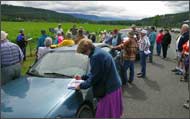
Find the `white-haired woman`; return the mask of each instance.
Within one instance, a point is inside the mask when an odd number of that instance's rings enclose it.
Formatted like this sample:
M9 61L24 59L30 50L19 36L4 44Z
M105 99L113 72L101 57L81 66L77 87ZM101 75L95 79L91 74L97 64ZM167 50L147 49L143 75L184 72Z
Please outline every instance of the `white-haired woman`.
M47 53L51 48L50 47L52 44L52 38L48 37L47 37L44 42L45 47L40 47L38 48L37 59L41 58L41 57Z
M103 50L94 46L91 40L86 39L82 39L79 43L77 50L77 52L86 55L90 58L90 62L91 68L90 72L88 75L82 76L82 79L86 81L85 82L80 84L77 88L77 90L82 89L86 89L92 87L94 97L98 98L98 101L96 113L96 118L120 118L122 114L123 108L122 98L121 81L118 73L116 69L115 63L111 55Z

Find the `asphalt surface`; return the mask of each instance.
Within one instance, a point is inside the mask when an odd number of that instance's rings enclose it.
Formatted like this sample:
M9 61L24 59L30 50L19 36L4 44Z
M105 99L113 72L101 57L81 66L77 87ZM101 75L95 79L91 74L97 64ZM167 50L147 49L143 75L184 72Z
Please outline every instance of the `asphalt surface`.
M176 34L172 34L172 42L170 47L168 51L168 58L166 59L162 59L161 57L157 56L154 55L153 59L153 63L147 63L147 78L145 79L138 78L136 77L136 73L140 71L140 66L139 62L135 63L135 77L134 81L132 85L128 84L128 86L124 88L123 95L124 109L124 113L123 117L126 118L188 118L190 117L189 110L185 109L183 105L189 96L188 87L188 83L182 82L180 82L180 76L176 75L174 74L176 73L171 72L171 69L175 68L176 64L176 59L175 61L176 56L175 47L175 40ZM154 54L156 54L156 50L154 50Z

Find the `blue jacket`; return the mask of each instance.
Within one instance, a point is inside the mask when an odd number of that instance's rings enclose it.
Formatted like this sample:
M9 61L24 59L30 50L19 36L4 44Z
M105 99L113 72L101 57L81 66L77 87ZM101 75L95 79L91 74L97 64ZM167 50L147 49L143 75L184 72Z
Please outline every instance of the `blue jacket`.
M152 47L155 43L156 39L156 32L151 32L149 35L149 40Z
M186 32L183 34L182 35L179 41L178 46L178 50L181 51L183 50L183 44L187 42L189 39L189 32L190 31Z
M86 89L92 86L93 92L95 97L102 97L97 94L95 94L99 91L104 93L104 95L115 91L116 90L121 87L121 81L118 73L116 69L115 63L111 55L103 50L99 48L95 48L91 53L89 56L90 60L90 64L91 68L90 72L87 76L83 76L82 78L83 80L87 79L86 80L85 82L80 84L80 88L82 89Z
M47 35L43 35L38 39L38 43L37 48L40 47L44 47L44 45L45 47L44 42L47 37Z

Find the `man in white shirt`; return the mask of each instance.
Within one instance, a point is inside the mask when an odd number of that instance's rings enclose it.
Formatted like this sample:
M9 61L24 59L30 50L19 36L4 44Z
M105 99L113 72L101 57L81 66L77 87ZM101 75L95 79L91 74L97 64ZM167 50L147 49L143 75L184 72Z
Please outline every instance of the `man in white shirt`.
M149 38L147 36L147 31L146 30L142 30L141 32L141 36L139 41L138 42L140 54L140 60L141 68L141 72L137 73L138 76L136 77L141 78L145 78L146 76L146 59L148 55L149 53L150 55L150 49L149 51L150 43Z
M62 25L60 24L59 23L57 28L55 28L55 31L56 35L60 32L61 32L63 36L64 32L62 28L61 29Z

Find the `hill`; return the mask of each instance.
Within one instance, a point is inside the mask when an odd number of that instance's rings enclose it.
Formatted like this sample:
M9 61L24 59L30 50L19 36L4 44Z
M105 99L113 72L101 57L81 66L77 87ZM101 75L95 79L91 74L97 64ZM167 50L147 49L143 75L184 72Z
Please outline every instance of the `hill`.
M153 16L155 17L146 18L139 20L125 20L117 18L107 17L102 17L94 15L77 14L73 13L59 13L54 11L29 7L25 7L8 5L1 5L1 11L2 21L37 21L56 22L67 22L86 23L96 23L100 24L117 25L128 25L135 24L139 26L148 26L167 27L180 27L180 26L183 22L184 21L189 19L189 12L178 13L174 14L159 15Z
M40 21L57 22L61 22L65 21L66 22L89 22L89 21L82 19L71 16L73 15L63 14L65 13L60 13L53 11L50 10L40 9L29 7L14 6L10 5L1 5L1 16L2 16L1 20L4 21Z
M67 13L70 15L74 16L74 17L88 20L95 21L115 21L122 20L126 20L128 19L119 18L109 17L105 17L93 15L80 14L72 13Z

